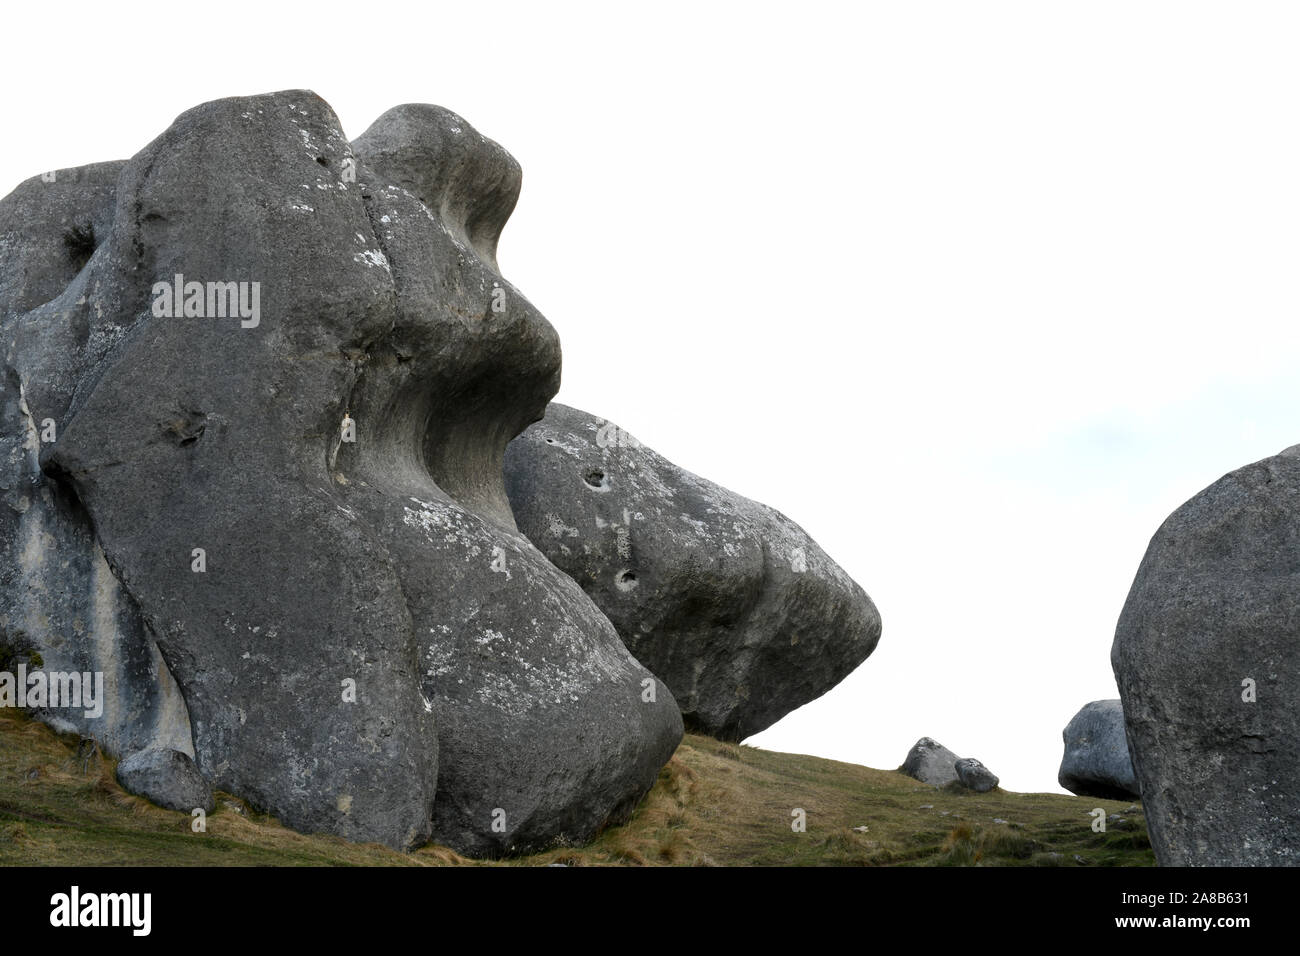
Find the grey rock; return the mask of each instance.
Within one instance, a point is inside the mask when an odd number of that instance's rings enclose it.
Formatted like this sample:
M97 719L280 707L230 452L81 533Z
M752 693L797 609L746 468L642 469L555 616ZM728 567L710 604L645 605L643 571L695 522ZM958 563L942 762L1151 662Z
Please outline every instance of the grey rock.
M406 848L432 837L465 853L490 855L583 840L629 814L682 737L681 717L669 691L642 699L652 675L633 658L599 608L516 529L500 472L506 443L541 414L558 385L561 352L553 328L495 267L496 239L517 198L521 173L514 159L452 112L429 106L398 106L350 146L328 104L308 91L209 102L188 112L119 170L110 219L96 226L94 251L67 286L49 295L59 276L6 281L14 302L1 330L10 432L49 418L58 424L58 440L9 454L10 473L45 489L42 522L83 529L63 551L8 528L6 547L35 549L39 558L15 583L60 580L53 568L69 553L82 554L92 583L96 554L111 572L107 603L69 598L66 629L33 634L40 610L62 599L35 596L23 639L82 650L101 634L108 659L133 640L161 655L153 701L172 678L183 698L196 763L204 778L297 829ZM176 274L194 283L245 283L247 313L226 318L159 315L161 297ZM126 621L84 634L75 625L76 600ZM134 739L159 737L149 721Z
M125 162L113 161L54 171L26 180L0 202L0 260L6 264L0 271L0 317L31 311L57 297L73 282L113 224L115 214L117 182Z
M1300 457L1280 455L1248 465L1221 478L1176 510L1155 533L1139 568L1119 620L1111 655L1125 714L1127 734L1153 849L1159 865L1300 865L1300 711L1295 707L1300 673ZM1253 685L1256 702L1244 699Z
M998 786L999 778L990 771L980 761L973 758L963 758L955 762L954 767L958 778L963 786L980 793L989 792Z
M1086 704L1070 721L1063 732L1064 752L1058 775L1058 782L1064 788L1078 795L1120 800L1142 796L1129 754L1122 706L1119 699L1096 701Z
M88 516L72 494L40 471L39 452L57 439L74 388L109 348L112 334L93 328L87 303L88 262L111 231L116 209L116 184L125 162L109 162L32 177L0 201L0 286L0 410L5 426L0 431L0 658L23 663L47 673L87 675L92 688L99 673L104 697L91 708L56 706L32 708L33 715L61 731L93 737L112 757L151 747L168 747L193 755L190 725L183 699L143 621L135 601L116 578L95 538ZM26 363L40 369L42 401L28 395L30 383L16 369Z
M543 419L511 442L505 458L506 487L519 528L551 561L577 581L613 623L634 656L668 684L689 728L725 740L739 740L761 731L791 711L830 690L873 652L880 635L880 617L870 598L798 525L773 509L730 492L673 464L615 425L583 411L552 403Z
M410 548L403 585L418 625L424 692L439 723L441 798L434 807L435 838L467 853L498 853L587 840L604 824L625 819L676 748L684 731L673 695L662 688L649 700L644 688L659 681L631 655L601 610L518 531L506 494L501 466L508 440L541 416L559 384L559 340L543 316L495 270L496 239L517 198L521 174L515 160L453 113L436 107L406 106L389 111L354 143L359 158L383 180L401 185L377 191L368 211L393 268L401 316L380 357L385 361L352 392L352 408L372 422L383 423L417 383L427 383L410 419L382 429L368 457L340 454L338 469L358 469L347 487L358 508L382 514L389 548ZM414 439L424 442L427 471L411 481L403 464ZM431 228L427 210L440 210L444 228ZM482 316L467 326L462 315Z
M942 787L959 779L954 765L958 759L955 754L931 738L923 736L910 750L899 772L937 787Z
M212 789L196 767L189 755L171 749L155 748L133 753L118 764L116 775L119 782L125 789L165 808L188 813L200 808L209 814L216 808Z

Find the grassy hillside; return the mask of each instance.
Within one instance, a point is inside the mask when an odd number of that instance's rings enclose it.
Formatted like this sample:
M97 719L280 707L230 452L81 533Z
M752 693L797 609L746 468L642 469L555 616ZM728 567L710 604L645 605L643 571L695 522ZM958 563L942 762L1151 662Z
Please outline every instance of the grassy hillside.
M0 710L0 865L535 865L558 862L574 865L984 865L1153 866L1143 816L1127 803L1051 794L973 793L958 788L938 790L896 773L802 755L775 753L688 735L628 825L608 829L592 844L491 864L467 860L445 848L429 847L404 855L376 845L351 844L335 837L299 835L223 794L204 834L192 834L188 815L165 811L123 791L113 777L113 764L74 737L62 736L12 710ZM1125 817L1103 834L1091 832L1089 811L1098 806ZM807 832L792 831L793 809L806 811Z

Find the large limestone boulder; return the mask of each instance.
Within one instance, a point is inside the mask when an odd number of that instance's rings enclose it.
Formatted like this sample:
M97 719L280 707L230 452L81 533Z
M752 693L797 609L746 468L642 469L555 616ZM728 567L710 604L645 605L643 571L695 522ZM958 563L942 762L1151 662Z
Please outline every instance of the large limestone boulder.
M936 787L943 787L959 779L955 765L959 758L956 754L932 738L922 737L913 746L900 767L899 772Z
M761 731L791 711L830 690L873 652L880 635L881 619L869 596L797 525L776 510L733 493L678 467L616 426L582 411L552 402L543 418L510 444L506 457L506 486L519 528L552 562L573 578L607 615L637 659L668 683L689 728L723 739L738 740Z
M1300 862L1300 459L1290 450L1227 474L1175 511L1155 533L1139 568L1117 626L1111 655L1152 844L1160 865L1295 865Z
M1063 732L1064 752L1058 775L1059 785L1075 794L1115 800L1141 797L1141 793L1129 754L1121 700L1096 700L1084 706L1070 721Z
M677 745L683 728L673 696L630 654L597 606L517 531L500 474L506 443L542 413L558 384L561 351L553 328L496 269L495 242L519 194L518 164L454 113L431 106L397 107L350 145L328 105L307 91L208 102L188 112L112 176L86 173L87 190L24 225L16 212L2 218L6 246L3 327L5 433L23 436L5 450L3 546L19 559L3 586L20 600L6 624L23 645L116 669L118 713L81 726L94 736L120 734L119 752L165 748L192 755L203 778L300 828L407 848L431 837L468 853L491 854L586 838L629 812ZM95 224L63 244L77 259L53 269L29 261L59 252L46 233L61 226L62 204ZM25 185L20 210L34 203L54 182Z

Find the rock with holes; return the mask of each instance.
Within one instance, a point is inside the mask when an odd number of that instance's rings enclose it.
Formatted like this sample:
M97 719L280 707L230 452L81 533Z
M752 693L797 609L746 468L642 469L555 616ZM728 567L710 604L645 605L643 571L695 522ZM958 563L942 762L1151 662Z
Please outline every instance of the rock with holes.
M977 759L971 758L963 758L955 761L953 768L960 783L968 789L981 793L989 792L998 786L999 778Z
M211 787L194 765L190 755L168 748L150 748L130 755L118 764L115 776L124 788L162 807L187 813L199 808L210 814L216 807Z
M1120 691L1129 742L1153 849L1160 865L1300 865L1300 663L1300 450L1294 448L1226 475L1182 505L1157 530L1140 565L1118 623L1112 651L1112 663Z
M1117 800L1141 796L1129 753L1121 701L1115 699L1095 701L1087 704L1073 717L1063 732L1064 752L1058 775L1059 785L1075 794Z
M836 685L871 653L879 639L881 622L871 598L797 525L776 510L733 493L676 466L616 426L582 411L552 402L544 418L512 442L506 454L506 486L519 528L560 568L577 581L608 616L634 656L668 684L689 727L725 740L738 740L758 732Z
M681 739L682 723L671 693L643 694L653 676L632 657L600 609L516 530L500 472L507 441L542 414L559 381L560 351L554 329L496 269L495 241L517 198L521 172L510 155L451 112L427 105L394 108L350 145L327 103L306 91L207 102L188 112L119 170L109 213L95 206L93 251L83 229L64 246L79 257L60 271L6 261L3 269L46 278L5 281L22 292L3 323L8 429L26 437L9 460L11 489L37 514L6 545L25 558L21 580L51 582L22 617L23 640L114 660L131 639L153 653L154 694L173 681L182 696L197 769L207 781L298 828L407 848L431 837L469 854L495 854L583 840L629 813ZM58 570L74 551L59 534L82 550L62 591ZM51 441L32 434L46 419L57 426ZM21 236L15 249L49 250Z
M957 780L958 776L955 767L958 757L951 751L932 738L922 737L912 747L900 768L899 772L925 783L938 787L942 787Z

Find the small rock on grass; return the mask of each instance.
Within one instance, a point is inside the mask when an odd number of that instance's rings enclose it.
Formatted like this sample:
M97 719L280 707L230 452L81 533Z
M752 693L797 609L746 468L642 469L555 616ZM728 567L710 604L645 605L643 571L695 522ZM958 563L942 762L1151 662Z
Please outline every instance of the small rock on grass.
M209 813L216 808L210 785L200 773L189 756L179 751L166 748L150 748L132 754L119 763L116 776L119 782L129 792L139 795L164 808L188 813L198 807Z
M961 783L968 788L980 793L989 792L998 786L1000 779L979 761L973 758L964 758L955 762L954 768Z

